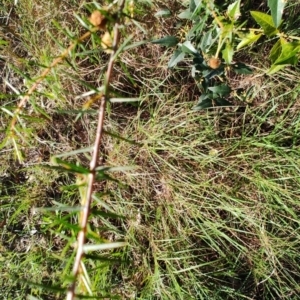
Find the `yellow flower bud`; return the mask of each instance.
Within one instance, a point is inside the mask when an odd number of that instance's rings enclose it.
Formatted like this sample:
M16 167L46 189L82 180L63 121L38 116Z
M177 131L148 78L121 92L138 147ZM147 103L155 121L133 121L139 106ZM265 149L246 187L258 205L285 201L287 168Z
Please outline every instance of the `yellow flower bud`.
M102 37L101 45L103 50L104 50L104 52L108 54L112 52L112 46L113 40L111 35L107 30Z

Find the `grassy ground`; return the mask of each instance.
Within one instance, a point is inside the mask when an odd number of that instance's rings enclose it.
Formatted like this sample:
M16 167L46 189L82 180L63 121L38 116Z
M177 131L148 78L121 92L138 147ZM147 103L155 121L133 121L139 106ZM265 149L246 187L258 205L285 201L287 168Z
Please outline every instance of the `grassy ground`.
M113 88L117 95L142 98L140 104L110 104L104 129L124 139L106 135L101 156L107 166L135 166L134 170L112 174L122 184L111 181L97 183L97 197L93 206L106 212L90 217L89 240L98 242L125 240L129 246L113 251L86 257L85 263L90 281L87 285L79 283L81 292L89 294L88 285L95 297L133 299L298 299L299 287L300 208L299 145L299 68L288 69L270 77L261 74L267 67L263 52L243 54L256 71L251 78L232 78L233 85L254 86L253 104L198 112L191 111L199 93L187 70L167 70L167 63L172 53L156 45L146 44L123 53L115 68ZM0 204L1 237L0 250L0 298L5 299L65 299L65 292L60 290L69 284L73 260L78 218L75 209L67 211L65 206L78 206L80 199L76 183L76 177L48 168L50 156L93 145L96 123L95 104L89 113L75 121L78 111L86 100L77 96L101 84L108 56L94 50L91 39L66 62L52 72L26 108L25 129L19 128L25 139L18 144L24 157L23 163L17 163L13 144L1 150ZM31 0L19 1L15 6L4 0L3 15L9 16L9 28L3 27L1 37L10 43L1 50L1 70L2 74L1 107L8 109L18 103L13 90L4 83L4 79L21 92L30 87L30 78L35 77L41 67L50 63L53 57L69 44L71 37L67 38L67 28L76 36L85 31L72 14L87 15L91 6L82 1L41 1L38 6ZM154 1L152 8L145 3L137 7L144 31L132 25L126 26L125 34L133 33L135 41L175 33L174 18L157 20L148 12L164 7L164 2ZM3 139L10 116L2 110L0 119ZM72 159L85 165L89 162L89 155L80 154ZM169 1L168 5L174 13L182 7L180 1ZM294 17L300 5L293 5L291 12ZM53 18L61 27L54 25Z

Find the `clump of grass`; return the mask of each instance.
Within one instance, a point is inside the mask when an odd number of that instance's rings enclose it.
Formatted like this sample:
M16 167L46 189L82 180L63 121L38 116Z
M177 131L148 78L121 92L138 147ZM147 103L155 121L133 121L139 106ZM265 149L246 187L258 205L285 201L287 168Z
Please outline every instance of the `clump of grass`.
M108 161L112 164L129 165L136 163L139 167L137 172L127 177L128 190L121 190L108 184L108 190L118 189L108 202L117 212L130 215L130 219L121 225L127 230L127 239L131 246L126 254L132 261L134 267L129 269L125 266L118 271L119 276L126 279L123 286L127 293L141 299L185 299L189 297L217 299L292 298L298 294L297 275L299 269L296 257L299 240L297 229L299 221L298 210L298 170L296 164L298 157L297 145L291 135L283 145L280 140L286 135L284 127L293 122L297 127L298 116L291 114L290 110L277 110L278 115L288 112L292 120L282 119L266 132L248 131L249 127L261 128L271 111L260 117L260 107L244 112L242 119L252 123L236 125L236 119L230 119L229 113L222 112L229 117L228 124L240 129L239 136L222 135L215 130L220 117L212 112L197 114L190 112L191 103L181 100L179 105L172 99L159 93L153 115L151 105L140 109L137 117L129 117L126 128L120 127L119 132L144 143L142 147L130 146L122 141L109 153ZM149 118L141 118L148 113ZM289 99L291 92L284 99Z

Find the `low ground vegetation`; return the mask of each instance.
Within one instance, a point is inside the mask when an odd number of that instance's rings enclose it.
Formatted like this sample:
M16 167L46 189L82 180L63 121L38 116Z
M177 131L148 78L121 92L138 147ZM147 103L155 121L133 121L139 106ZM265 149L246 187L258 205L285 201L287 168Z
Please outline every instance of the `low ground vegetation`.
M172 35L182 42L192 27L191 21L179 19L178 14L187 8L190 1L150 1L134 1L134 6L127 5L128 22L122 29L122 43L130 36L131 40L119 55L114 68L112 88L114 98L139 98L139 102L108 103L104 128L106 133L101 148L101 160L105 166L120 167L105 180L97 181L88 232L88 244L126 241L126 246L112 250L91 252L84 258L83 279L78 281L77 293L98 299L297 299L299 294L299 257L300 237L299 116L299 67L297 63L266 76L273 62L266 59L272 46L266 38L238 53L232 60L246 64L253 74L238 74L228 71L226 77L231 89L243 92L228 95L229 106L212 105L209 109L193 111L203 93L191 71L191 56L171 68L167 68L175 49L148 42ZM0 299L64 299L70 282L76 247L80 201L80 174L63 172L52 164L54 156L71 152L65 159L71 163L89 167L90 153L79 150L93 146L97 123L98 100L87 103L86 93L102 85L109 55L99 48L99 40L93 36L71 52L69 57L52 70L31 97L20 118L15 145L7 140L7 129L12 117L11 113L19 101L18 93L25 94L42 70L73 41L86 31L82 23L97 6L89 1L41 1L37 4L30 0L13 2L3 0L1 15L0 48L1 86L1 121L0 226L1 233L0 246ZM291 35L300 36L299 3L291 0L285 5L283 30ZM245 11L256 10L269 14L267 2L241 1L241 6Z

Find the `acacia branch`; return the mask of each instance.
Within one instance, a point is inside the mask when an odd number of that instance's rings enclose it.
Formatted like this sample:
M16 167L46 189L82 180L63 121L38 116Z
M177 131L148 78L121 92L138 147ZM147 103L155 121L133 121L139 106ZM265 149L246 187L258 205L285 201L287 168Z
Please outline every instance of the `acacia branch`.
M78 234L77 241L77 251L73 267L73 281L68 290L67 295L67 300L74 300L76 293L75 295L76 284L77 278L80 272L80 264L84 254L83 246L84 246L86 239L87 228L88 220L90 213L91 204L92 200L93 188L95 182L96 176L96 168L98 167L99 153L100 146L103 134L103 128L104 120L105 116L106 104L109 99L109 90L113 67L115 60L115 55L117 50L119 39L119 28L120 26L118 17L114 25L113 36L114 34L113 41L112 50L109 61L104 82L104 93L101 99L99 110L97 128L96 135L92 157L90 164L90 170L87 180L87 187L86 198L82 207L80 225L81 230ZM125 1L122 0L119 9L120 13L123 9Z

